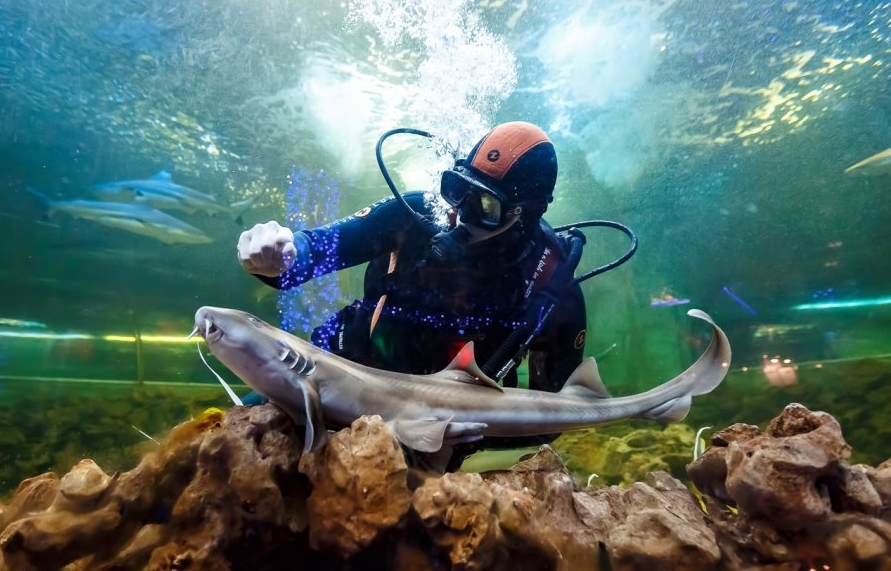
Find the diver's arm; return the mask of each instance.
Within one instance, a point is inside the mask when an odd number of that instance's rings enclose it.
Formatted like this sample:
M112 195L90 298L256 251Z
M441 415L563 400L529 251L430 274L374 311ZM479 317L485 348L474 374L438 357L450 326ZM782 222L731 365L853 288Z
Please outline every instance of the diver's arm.
M325 274L364 263L396 248L400 235L415 222L407 211L392 197L375 203L351 215L321 227L297 232L293 236L294 253L292 262L286 267L272 265L269 272L251 271L242 260L242 265L264 282L279 289L289 289ZM404 193L405 200L416 210L425 212L423 192ZM239 258L243 260L241 242L239 246ZM282 254L287 255L290 250L283 247ZM277 275L276 268L282 268Z

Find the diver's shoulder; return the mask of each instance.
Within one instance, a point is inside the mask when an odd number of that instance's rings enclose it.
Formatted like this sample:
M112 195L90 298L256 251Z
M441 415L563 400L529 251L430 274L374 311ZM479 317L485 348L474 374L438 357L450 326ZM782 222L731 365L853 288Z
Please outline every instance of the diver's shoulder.
M429 192L421 190L407 191L402 193L402 197L409 206L414 210L418 212L425 212L430 206ZM367 206L364 210L374 210L379 208L394 207L401 207L395 196L387 196Z

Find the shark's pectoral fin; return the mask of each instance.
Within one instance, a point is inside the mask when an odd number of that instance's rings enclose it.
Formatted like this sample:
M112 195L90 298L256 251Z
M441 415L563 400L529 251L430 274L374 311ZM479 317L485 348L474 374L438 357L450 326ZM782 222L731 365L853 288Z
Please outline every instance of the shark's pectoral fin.
M489 426L485 423L477 422L450 422L444 434L444 445L454 446L454 445L478 441L484 437L483 430Z
M560 394L575 394L589 397L602 398L608 398L611 396L604 384L600 376L596 360L592 357L583 361L572 373L561 390Z
M442 446L446 431L450 423L450 419L443 420L431 419L396 419L388 423L399 441L410 448L422 452L437 452Z
M649 410L640 416L650 419L667 422L673 422L681 420L686 417L690 409L692 401L692 396L688 394L671 400Z
M328 439L328 433L323 421L321 400L317 390L313 384L305 380L301 380L297 382L303 395L306 420L304 444L303 453L317 450L326 444Z
M496 381L485 374L477 364L474 353L473 342L468 342L459 352L446 368L430 376L470 384L477 384L493 388L501 392L504 390Z

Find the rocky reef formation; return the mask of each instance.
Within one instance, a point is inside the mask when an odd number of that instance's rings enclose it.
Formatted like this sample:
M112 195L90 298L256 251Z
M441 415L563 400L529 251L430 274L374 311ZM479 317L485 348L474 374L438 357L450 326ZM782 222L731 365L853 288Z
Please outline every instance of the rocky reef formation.
M762 432L755 426L734 425L713 435L711 447L688 467L689 477L703 493L700 497L666 472L655 471L629 486L580 487L556 454L546 446L508 470L483 473L428 474L410 467L394 436L379 417L363 417L333 436L326 448L303 456L299 432L278 408L268 405L210 412L179 426L133 470L109 476L90 460L80 462L62 478L50 473L23 481L8 505L0 507L0 571L49 571L363 569L426 570L706 570L891 569L891 462L875 467L846 464L850 450L832 416L792 404Z

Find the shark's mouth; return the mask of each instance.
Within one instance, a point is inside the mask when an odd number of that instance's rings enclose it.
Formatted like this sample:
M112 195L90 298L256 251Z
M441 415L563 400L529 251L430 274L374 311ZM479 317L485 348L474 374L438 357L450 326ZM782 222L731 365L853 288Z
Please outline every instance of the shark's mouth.
M197 335L201 335L209 346L223 337L223 331L215 325L210 318L199 310L196 316L195 323L195 327L188 337L191 338ZM235 405L241 406L243 404L241 399L236 395L229 385L208 363L201 351L200 342L196 342L199 357L203 363L208 369L220 382Z
M208 344L209 345L217 341L223 337L223 331L215 325L213 321L206 313L200 311L196 314L195 327L188 337L191 338L197 334L201 335Z
M203 337L208 344L218 341L223 335L223 330L216 326L210 318L205 318L204 321Z

